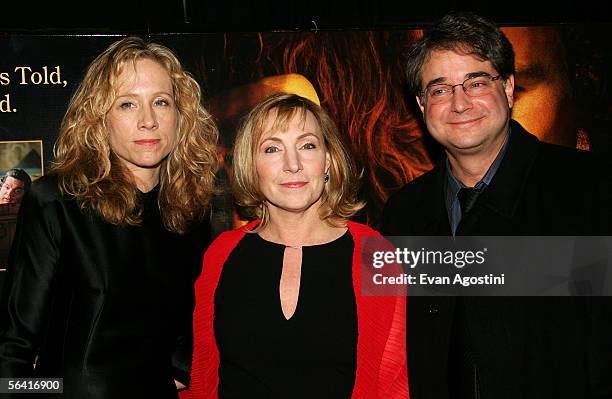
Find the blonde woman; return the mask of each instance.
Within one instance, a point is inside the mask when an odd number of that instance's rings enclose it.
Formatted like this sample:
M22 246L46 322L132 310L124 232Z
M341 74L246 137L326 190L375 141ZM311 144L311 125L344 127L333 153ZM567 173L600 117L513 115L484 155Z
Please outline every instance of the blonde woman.
M12 251L0 325L0 376L5 377L63 377L63 398L177 397L176 386L186 384L191 354L191 315L193 307L193 275L201 260L202 242L195 242L198 235L191 230L199 227L213 193L213 181L217 163L215 151L218 134L209 114L201 105L200 88L168 48L136 38L125 38L113 44L93 61L70 103L61 127L51 173L35 182L22 202L22 211Z
M187 396L193 398L408 398L405 341L405 297L385 297L363 296L361 292L360 255L363 237L379 235L372 229L348 220L364 205L356 199L358 174L332 120L321 107L302 97L281 93L272 96L255 106L243 122L236 139L233 162L234 190L237 201L256 219L245 227L222 234L206 251L202 273L196 284L196 307L194 315L194 353L191 386Z

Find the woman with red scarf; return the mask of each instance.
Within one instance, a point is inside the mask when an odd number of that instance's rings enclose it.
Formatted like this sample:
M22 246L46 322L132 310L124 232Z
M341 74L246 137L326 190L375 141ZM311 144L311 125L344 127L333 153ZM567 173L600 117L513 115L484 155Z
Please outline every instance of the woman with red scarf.
M202 273L196 284L196 307L194 315L194 354L190 389L184 396L195 398L408 398L405 340L405 296L365 296L361 294L360 260L362 238L379 234L367 226L347 221L364 205L356 199L358 174L333 122L321 107L300 96L280 93L265 99L246 116L239 130L234 149L233 167L235 200L256 219L244 227L221 234L205 253Z

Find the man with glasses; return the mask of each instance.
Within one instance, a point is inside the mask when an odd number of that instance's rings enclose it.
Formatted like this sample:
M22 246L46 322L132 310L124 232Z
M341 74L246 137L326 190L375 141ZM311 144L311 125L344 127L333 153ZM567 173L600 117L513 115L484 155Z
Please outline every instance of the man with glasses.
M514 52L508 38L490 21L470 13L454 13L445 16L414 45L408 54L406 70L409 88L415 93L427 130L444 149L444 157L433 170L409 183L389 199L383 214L382 231L387 236L431 236L610 235L609 170L586 153L541 142L511 119L515 82ZM412 398L570 398L612 397L612 315L609 297L592 298L516 297L411 297L407 302L407 340L410 393Z

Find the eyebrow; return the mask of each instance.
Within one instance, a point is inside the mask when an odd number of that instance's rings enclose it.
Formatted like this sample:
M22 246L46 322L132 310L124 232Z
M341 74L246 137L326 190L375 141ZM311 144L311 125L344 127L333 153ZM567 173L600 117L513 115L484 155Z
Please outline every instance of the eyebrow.
M306 132L296 138L299 140L306 137L311 136L315 137L318 141L319 139L319 138L315 133L311 132Z
M134 93L127 93L123 94L118 94L116 98L118 99L124 97L131 97L133 98L138 97L141 95ZM160 95L164 95L168 96L172 98L173 97L172 94L169 93L165 91L154 92L153 95L155 97Z
M438 83L443 83L447 80L446 79L445 77L440 77L429 81L425 86L424 88L427 88L433 85L440 84Z
M468 79L469 79L481 76L492 76L491 73L484 71L474 71L476 72L471 72L465 75L464 77L464 81ZM426 88L427 88L433 85L440 84L446 84L447 78L445 77L440 77L429 81L425 87Z
M320 139L315 133L310 132L306 132L297 137L297 140L300 140L306 137L312 136L316 138L317 140L321 140ZM281 142L283 141L279 138L275 136L271 136L262 140L261 143L262 144L269 140L277 142Z

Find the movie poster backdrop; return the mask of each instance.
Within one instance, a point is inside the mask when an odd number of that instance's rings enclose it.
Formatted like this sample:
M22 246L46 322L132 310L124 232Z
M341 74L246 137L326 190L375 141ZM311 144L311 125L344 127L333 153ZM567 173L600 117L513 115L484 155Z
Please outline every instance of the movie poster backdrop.
M321 104L334 118L363 172L362 196L368 204L359 218L376 228L384 204L390 193L431 168L442 151L428 136L422 124L414 96L407 92L404 74L403 55L407 47L423 33L416 28L372 31L260 32L194 34L152 34L146 38L166 45L175 51L185 66L201 84L206 105L215 117L221 132L218 150L223 162L218 174L220 193L214 200L211 221L214 236L241 223L234 209L228 182L231 174L231 150L238 121L256 102L275 92L285 91L299 94ZM612 102L610 91L611 25L559 25L559 26L503 27L516 52L516 85L513 117L541 140L609 155ZM8 169L24 167L33 180L48 171L59 126L70 98L92 59L121 35L7 35L0 38L0 173L3 177ZM0 204L0 288L2 281L19 206Z

